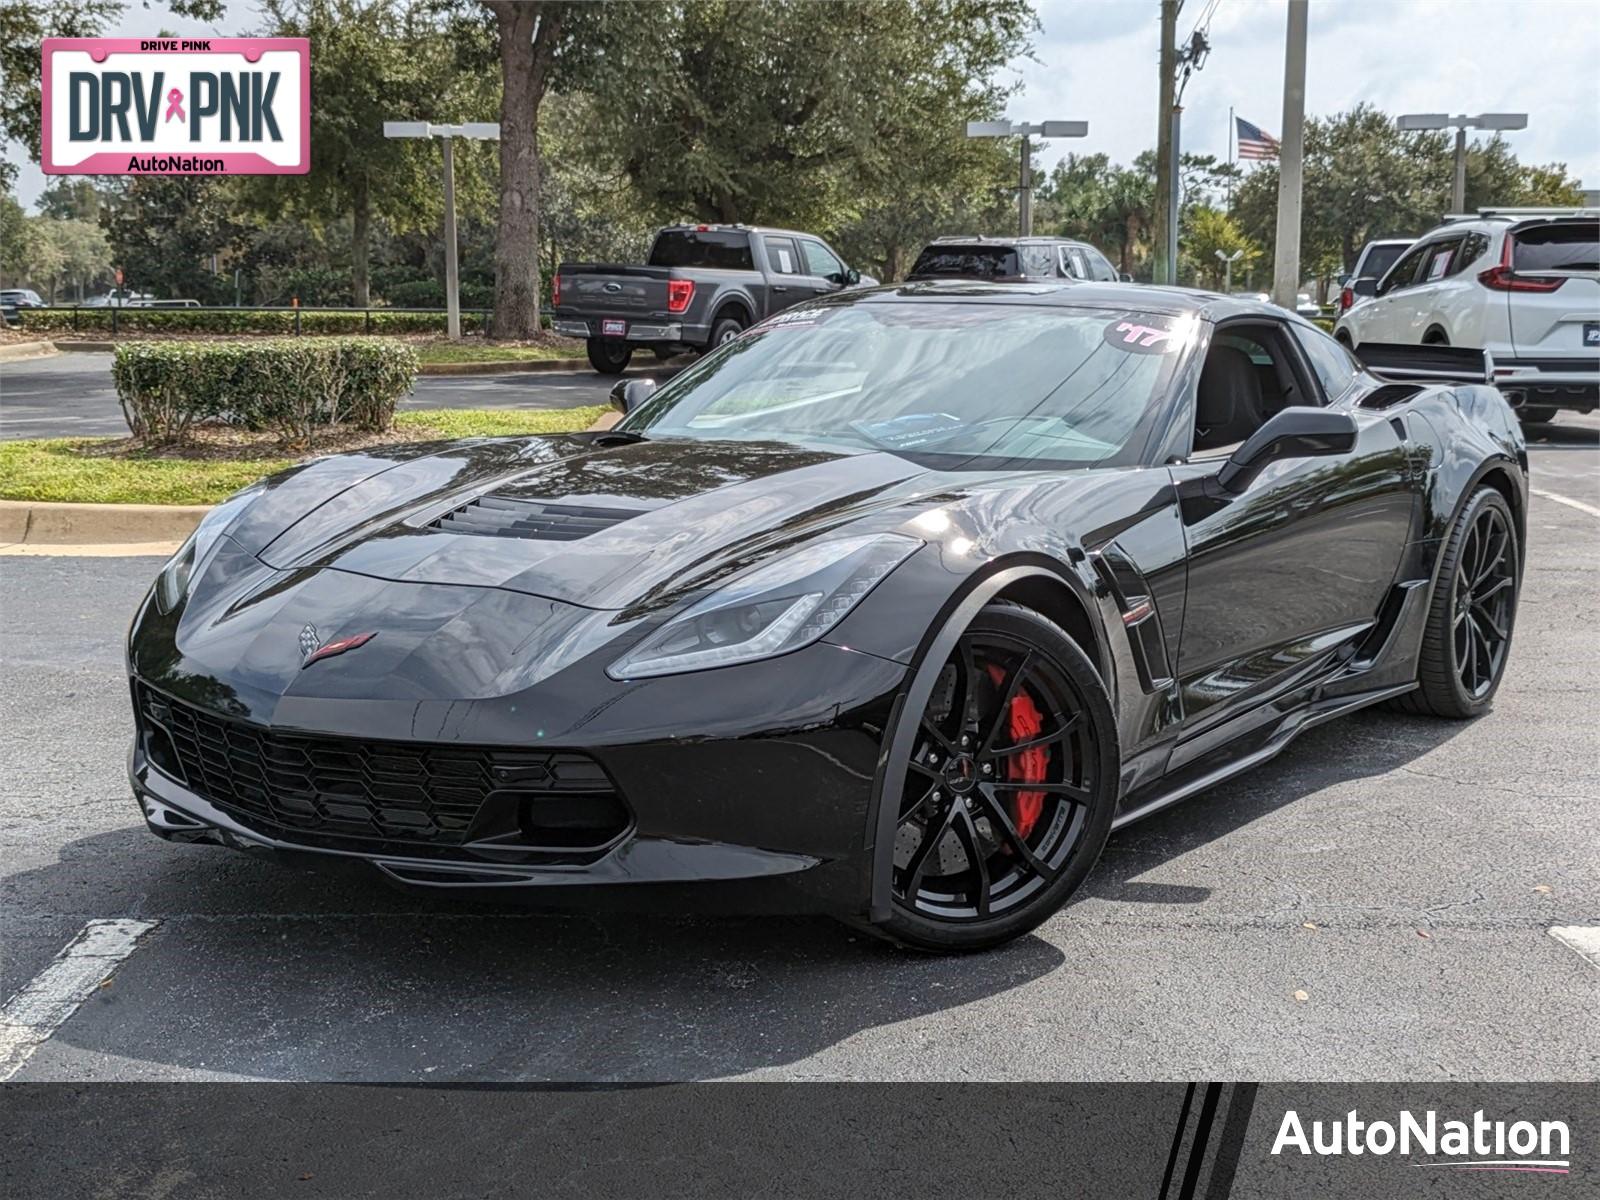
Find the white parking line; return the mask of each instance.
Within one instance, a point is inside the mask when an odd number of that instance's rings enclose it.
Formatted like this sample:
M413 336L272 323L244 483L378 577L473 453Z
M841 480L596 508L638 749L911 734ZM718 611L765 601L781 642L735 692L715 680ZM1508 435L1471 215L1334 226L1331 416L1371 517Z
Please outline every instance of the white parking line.
M90 920L69 945L64 948L48 966L23 987L0 1010L0 1082L12 1078L36 1051L137 947L138 941L158 923L132 919Z
M1530 487L1529 491L1533 495L1559 503L1596 517L1600 517L1600 508L1575 499L1539 489Z
M1569 926L1565 927L1551 927L1548 931L1551 936L1577 953L1598 970L1600 970L1600 926Z

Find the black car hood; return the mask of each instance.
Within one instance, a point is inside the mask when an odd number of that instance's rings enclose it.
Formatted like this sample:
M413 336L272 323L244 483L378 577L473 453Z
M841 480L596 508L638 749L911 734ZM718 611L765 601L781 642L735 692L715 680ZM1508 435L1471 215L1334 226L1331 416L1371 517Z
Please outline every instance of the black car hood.
M598 447L584 436L462 441L386 462L369 455L321 460L298 486L290 479L283 492L270 491L228 532L278 570L332 569L389 581L503 588L595 609L648 609L716 579L781 546L918 496L927 469L903 457L882 452L840 452L785 443L671 440ZM457 532L494 527L482 513L535 511L550 505L581 511L579 526L544 532Z

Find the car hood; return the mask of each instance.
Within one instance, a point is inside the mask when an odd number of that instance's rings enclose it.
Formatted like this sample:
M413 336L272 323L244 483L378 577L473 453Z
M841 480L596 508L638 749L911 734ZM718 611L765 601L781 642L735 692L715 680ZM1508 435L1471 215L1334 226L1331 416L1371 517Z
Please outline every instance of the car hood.
M387 581L501 588L594 609L647 611L731 573L777 549L916 498L935 486L930 471L903 457L882 452L849 452L768 442L672 440L599 447L583 434L523 439L486 439L398 451L391 459L365 454L325 458L269 488L227 531L231 539L277 570L335 570Z

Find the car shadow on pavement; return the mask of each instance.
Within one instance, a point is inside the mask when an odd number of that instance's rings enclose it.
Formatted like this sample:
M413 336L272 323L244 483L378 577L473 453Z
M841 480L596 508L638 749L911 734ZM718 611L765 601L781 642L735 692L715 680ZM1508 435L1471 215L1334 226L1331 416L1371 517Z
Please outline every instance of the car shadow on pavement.
M1530 448L1549 449L1579 449L1590 450L1600 447L1600 429L1555 423L1524 425L1525 439Z
M7 878L0 901L13 919L58 912L158 919L161 925L52 1039L24 1078L170 1078L193 1072L245 1078L388 1081L650 1081L716 1078L782 1068L823 1055L810 1073L828 1074L825 1052L867 1030L923 1020L1040 980L1064 964L1060 949L1029 936L989 955L949 960L899 951L828 919L791 917L716 918L647 912L556 913L483 906L393 892L369 870L332 876L256 860L212 847L169 846L130 826L71 842L53 864ZM940 1047L917 1039L902 1045L880 1073L940 1076Z
M1213 895L1209 887L1141 881L1138 877L1174 859L1227 836L1298 801L1328 785L1385 775L1432 751L1471 727L1472 722L1438 720L1392 712L1379 707L1352 714L1303 733L1274 759L1113 834L1095 870L1075 898L1074 904L1093 899L1117 903L1202 904Z

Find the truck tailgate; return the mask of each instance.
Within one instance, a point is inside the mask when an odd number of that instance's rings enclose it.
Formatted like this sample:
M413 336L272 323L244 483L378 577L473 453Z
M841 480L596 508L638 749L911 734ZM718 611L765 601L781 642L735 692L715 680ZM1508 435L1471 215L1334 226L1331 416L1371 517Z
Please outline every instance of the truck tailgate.
M1590 219L1552 221L1514 231L1511 264L1522 287L1507 293L1511 339L1518 357L1593 355L1600 349L1600 223Z
M668 302L668 281L672 273L671 268L617 267L588 268L579 264L561 267L561 307L585 314L648 312L665 312Z

